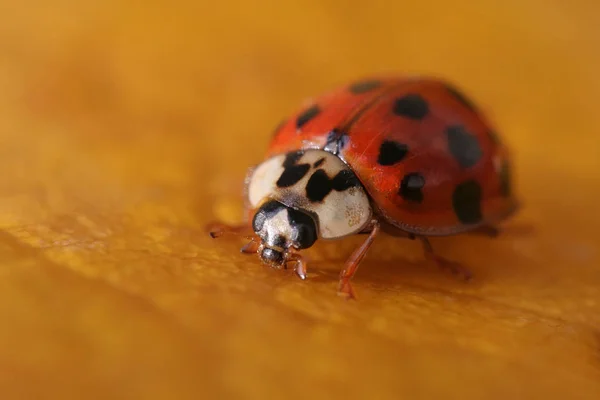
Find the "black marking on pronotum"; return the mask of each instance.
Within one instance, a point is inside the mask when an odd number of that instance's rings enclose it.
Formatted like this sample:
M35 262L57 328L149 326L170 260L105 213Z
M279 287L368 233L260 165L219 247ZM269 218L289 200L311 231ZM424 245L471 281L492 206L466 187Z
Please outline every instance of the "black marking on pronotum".
M333 129L328 133L325 145L323 150L327 151L335 155L339 155L339 154L345 147L349 141L349 136L341 131L336 129Z
M308 182L306 188L306 194L308 199L312 202L322 202L328 194L333 190L338 191L343 191L351 187L355 187L359 185L358 180L352 171L348 170L342 170L332 179L330 179L326 172L322 168L313 173Z
M463 168L468 168L474 166L482 157L483 153L477 138L466 130L462 125L454 125L446 128L446 133L449 149L452 155Z
M323 164L325 160L325 158L320 158L320 159L316 161L313 165L314 168L317 168Z
M363 80L365 81L360 81L353 84L349 87L349 91L354 94L362 94L368 92L377 88L381 86L382 82L378 80Z
M319 114L321 111L318 105L315 104L304 111L297 117L296 122L296 128L299 130L307 123Z
M396 115L414 120L420 120L424 118L428 114L429 110L429 106L425 99L421 96L417 94L408 94L404 96L396 99L393 106L393 111Z
M404 176L402 180L400 185L399 194L404 200L416 203L421 203L424 198L422 190L425 184L425 178L419 173L409 173Z
M378 159L378 163L383 166L390 166L395 164L403 160L407 154L409 149L407 145L399 142L393 141L384 141L381 145L379 151Z
M456 186L453 193L452 202L454 211L459 221L464 224L474 224L480 222L482 218L481 204L482 200L482 190L480 185L474 180L468 180Z
M337 191L343 191L348 189L354 187L360 186L360 183L355 174L350 170L345 169L339 172L336 175L333 180L333 189Z
M275 184L280 188L284 187L288 187L292 186L302 179L310 169L310 164L296 164L303 155L305 151L295 151L297 152L288 153L283 164L284 170Z

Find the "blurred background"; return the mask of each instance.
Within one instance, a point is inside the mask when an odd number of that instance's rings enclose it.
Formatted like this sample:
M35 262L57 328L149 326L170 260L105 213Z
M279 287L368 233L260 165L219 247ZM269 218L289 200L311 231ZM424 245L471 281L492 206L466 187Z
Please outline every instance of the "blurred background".
M596 211L599 181L600 115L594 108L600 103L600 5L595 1L530 0L429 2L324 0L246 1L21 1L0 0L0 253L0 398L5 399L51 399L346 398L411 399L600 398L600 214ZM344 302L335 296L337 272L360 238L318 245L309 252L312 262L306 283L289 273L268 270L255 259L240 256L238 240L209 241L202 228L214 218L234 222L242 217L241 185L247 167L260 161L275 125L310 97L365 76L384 74L434 75L455 82L485 110L514 152L517 189L525 207L509 226L530 226L532 230L515 229L498 239L450 238L434 241L439 253L468 265L476 279L467 286L425 264L419 246L386 238L378 240L355 279L359 302Z

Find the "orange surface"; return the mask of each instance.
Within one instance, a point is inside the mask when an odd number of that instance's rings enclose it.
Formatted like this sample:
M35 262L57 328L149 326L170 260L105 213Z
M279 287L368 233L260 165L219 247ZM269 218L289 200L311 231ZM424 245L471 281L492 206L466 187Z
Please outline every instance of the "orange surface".
M334 398L422 399L600 398L600 216L599 212L600 82L597 77L600 66L600 4L591 1L421 2L276 1L246 2L109 1L63 2L4 2L0 8L0 234L0 395L2 399L47 398L65 399ZM259 161L274 126L307 97L363 75L388 72L436 74L455 81L485 107L516 153L517 188L525 206L501 238L461 237L434 240L439 253L468 265L475 274L474 282L463 284L424 262L418 244L380 237L354 280L360 301L346 302L335 296L337 272L361 237L319 245L307 253L312 260L307 281L261 266L255 258L239 255L239 240L210 241L201 228L213 217L234 221L241 217L240 185L247 166Z

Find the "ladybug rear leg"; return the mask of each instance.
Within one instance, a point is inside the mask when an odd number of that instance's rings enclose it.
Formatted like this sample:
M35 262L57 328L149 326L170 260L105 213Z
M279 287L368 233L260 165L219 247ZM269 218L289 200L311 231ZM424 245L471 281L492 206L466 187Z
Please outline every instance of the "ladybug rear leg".
M350 283L350 281L356 272L360 263L373 243L375 238L380 230L380 223L376 220L372 220L371 223L372 229L364 243L357 249L354 252L346 262L344 269L341 271L338 289L338 295L350 298L355 298L354 292Z
M472 277L472 273L467 269L458 263L441 257L436 254L435 253L431 244L429 240L425 237L419 235L419 239L421 240L426 258L436 263L440 269L449 270L453 274L461 277L465 280L470 280Z

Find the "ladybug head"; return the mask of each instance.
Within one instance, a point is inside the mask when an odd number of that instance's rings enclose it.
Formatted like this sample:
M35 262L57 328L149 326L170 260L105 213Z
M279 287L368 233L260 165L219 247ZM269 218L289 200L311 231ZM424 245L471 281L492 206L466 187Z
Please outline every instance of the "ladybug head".
M315 220L308 214L298 210L288 207L277 201L272 200L263 204L256 212L253 219L253 228L255 232L261 239L261 244L258 250L259 257L267 264L275 268L282 268L289 259L290 255L290 249L305 249L312 246L317 238L317 229Z

